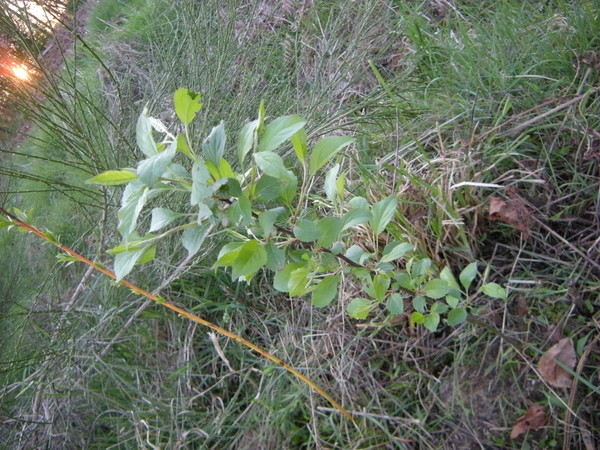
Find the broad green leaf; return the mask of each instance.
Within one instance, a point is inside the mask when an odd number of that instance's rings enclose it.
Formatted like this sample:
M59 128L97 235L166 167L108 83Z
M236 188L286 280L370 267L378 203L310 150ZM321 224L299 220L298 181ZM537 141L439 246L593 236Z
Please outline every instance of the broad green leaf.
M340 164L336 164L328 170L325 177L324 186L324 190L327 198L330 202L334 202L336 198L337 194L337 176L340 168Z
M386 306L388 311L393 315L402 315L404 312L404 300L402 296L398 293L394 293L388 298Z
M459 275L460 281L466 292L468 290L477 275L477 262L472 262L463 269Z
M150 187L154 186L167 169L176 153L176 148L177 144L174 140L167 149L147 159L143 160L138 164L137 171L138 178L147 186Z
M268 151L273 151L292 136L305 125L306 121L297 115L278 117L265 127L263 134L260 137L258 149L259 152Z
M265 238L272 234L274 229L274 225L280 212L274 209L270 210L261 212L258 216L258 220L260 225L262 229L262 234Z
M347 136L330 136L322 139L316 144L312 152L310 160L310 166L309 170L310 174L314 176L318 170L331 160L335 154L345 147L349 145L355 141L355 139Z
M446 313L449 309L449 305L442 303L436 301L430 308L430 312L435 313L442 314Z
M202 107L201 98L203 96L185 88L179 88L174 94L174 103L175 111L180 121L186 126L194 120L196 113L200 111Z
M436 278L429 281L425 286L424 290L424 294L428 297L434 299L438 299L443 297L447 295L449 290L449 286L447 281L437 278Z
M342 231L352 227L369 221L372 217L371 212L367 209L352 209L342 217L343 224L342 227Z
M348 201L348 205L353 209L369 209L370 206L367 200L363 197L357 196L358 197L354 197Z
M267 175L280 180L289 180L293 175L285 166L283 159L275 153L268 151L263 151L253 155L256 163L261 170Z
M195 160L195 156L193 154L186 137L182 134L179 134L176 139L177 145L177 150L189 157L190 159Z
M407 290L414 291L416 288L414 284L414 282L411 278L407 273L403 271L404 272L398 272L394 277L395 281L399 284L397 285L402 288Z
M184 214L177 213L169 209L165 208L154 208L152 211L152 217L149 232L156 231L162 228L183 215Z
M411 274L413 278L428 276L430 274L432 266L432 261L428 258L424 258L415 262L411 269Z
M390 285L390 279L386 274L380 273L374 276L372 284L372 291L368 293L374 298L380 301L383 300L388 290Z
M311 242L316 241L319 237L321 233L316 223L312 221L304 219L298 219L293 229L294 236L302 242Z
M446 298L446 303L453 309L457 307L461 299L450 295L447 295Z
M467 311L462 307L461 307L450 310L448 313L446 321L448 325L452 326L456 326L464 323L467 319Z
M227 216L234 225L240 223L245 226L249 226L252 219L251 202L245 194L243 194L227 209Z
M212 267L214 269L220 267L227 267L233 265L238 256L241 249L245 242L241 241L231 242L224 245L219 252L217 260Z
M236 176L235 172L233 170L228 162L223 158L221 158L218 169L220 177L221 178L235 178Z
M262 175L256 184L255 194L257 199L261 200L263 202L268 202L277 198L282 194L284 187L281 181L276 178L271 177L267 175Z
M136 141L141 151L148 157L152 157L158 153L156 144L152 134L152 127L148 115L147 107L145 107L139 117L136 124Z
M144 206L148 199L149 193L149 189L139 180L135 180L127 185L123 192L122 201L122 205L117 214L119 220L118 229L122 236L126 238L131 233L135 230L137 224L137 220Z
M274 283L273 287L277 290L281 292L289 292L289 288L288 284L291 273L296 270L306 265L306 262L294 262L286 265L281 271L277 272L274 278Z
M265 250L267 255L267 261L265 265L268 269L274 272L281 271L285 263L286 253L283 249L276 246L274 242L270 242L265 246ZM287 286L287 280L286 283Z
M321 247L327 248L331 246L338 238L342 228L343 224L343 219L336 217L325 217L318 222L318 227L320 232L320 236L318 240L318 245Z
M307 153L307 134L304 128L302 128L292 135L291 140L294 150L299 160L304 167L306 165Z
M433 312L429 314L424 318L423 324L425 328L434 333L437 329L440 321L440 315L437 313Z
M426 309L426 300L424 296L420 295L413 298L412 303L413 307L417 312L424 313Z
M237 150L238 150L238 155L240 166L243 167L243 163L247 154L248 154L253 147L255 142L257 129L259 125L259 120L255 120L245 124L240 133Z
M319 282L315 289L312 293L312 304L316 307L324 307L330 304L337 295L337 287L339 283L340 279L340 275L333 275L324 278Z
M206 160L211 163L216 167L219 167L221 159L223 158L226 141L226 136L224 128L224 123L222 120L218 126L213 127L209 135L203 143L202 148L203 154Z
M95 184L99 184L108 186L113 185L119 185L128 183L133 180L137 178L137 174L132 170L110 170L101 173L92 178L86 180L86 183Z
M187 250L189 255L193 255L197 253L201 247L207 235L210 228L210 223L204 223L204 224L185 229L182 235L182 243L183 247Z
M133 251L123 252L116 254L114 261L114 270L117 282L121 280L130 273L135 264L141 261L146 262L143 258L147 260L154 257L152 253L156 250L156 245L149 245Z
M349 303L347 307L347 314L351 317L357 319L362 320L366 319L372 308L373 303L371 300L364 298L356 298Z
M291 272L288 281L288 288L290 297L299 297L304 295L312 290L310 285L309 285L312 272L308 269L304 267L296 269Z
M192 169L192 189L190 201L192 205L197 205L204 202L205 199L211 197L213 192L212 187L207 183L211 178L206 165L202 159L199 159L194 162Z
M423 324L425 319L425 316L421 313L417 311L415 311L411 314L410 319L411 324Z
M371 206L371 211L373 216L371 223L372 228L376 236L382 233L394 216L397 206L397 198L394 196L390 196Z
M448 266L445 266L442 270L439 275L439 278L447 282L449 289L457 291L456 293L460 293L460 288L452 272Z
M232 265L232 280L235 280L245 276L247 280L252 276L267 263L267 255L264 247L257 240L251 240L244 243L244 245L238 250L238 254Z
M508 300L505 288L496 283L486 283L482 288L483 293L490 297L499 299Z
M373 256L373 253L369 253L364 250L358 245L354 244L347 250L344 256L356 263L362 266L367 260Z
M414 247L411 243L405 242L394 241L386 245L383 252L380 262L390 262L402 258L409 252L414 251Z

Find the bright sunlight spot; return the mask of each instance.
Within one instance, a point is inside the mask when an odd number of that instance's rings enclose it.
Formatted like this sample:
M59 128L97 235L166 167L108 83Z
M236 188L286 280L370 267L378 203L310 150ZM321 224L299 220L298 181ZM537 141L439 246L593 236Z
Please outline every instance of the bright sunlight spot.
M16 65L11 68L12 75L17 79L22 81L26 81L30 79L31 75L27 68L24 64L18 64L20 65Z

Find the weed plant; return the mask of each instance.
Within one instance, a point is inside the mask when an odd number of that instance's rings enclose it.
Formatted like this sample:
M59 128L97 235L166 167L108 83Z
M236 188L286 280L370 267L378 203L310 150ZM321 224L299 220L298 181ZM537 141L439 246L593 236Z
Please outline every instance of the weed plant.
M90 13L90 25L77 41L75 54L62 49L63 69L45 71L38 47L29 50L40 71L45 101L25 90L19 98L22 111L37 127L20 147L5 145L1 171L2 203L34 210L34 222L58 234L68 244L108 266L112 263L104 250L117 245L118 188L96 189L83 181L108 169L134 167L141 155L135 145L135 123L144 106L169 126L176 126L170 96L184 85L208 98L190 140L198 143L223 119L228 135L236 135L264 98L270 118L297 113L308 120L311 142L326 134L355 135L357 142L343 153L352 194L376 202L395 194L399 200L390 232L394 238L405 237L439 267L461 268L477 259L486 279L508 286L508 301L477 298L473 320L456 328L442 326L435 334L402 320L358 322L346 316L345 309L361 288L348 284L325 310L272 290L272 277L260 271L249 285L232 282L226 272L209 270L221 242L207 242L204 253L189 261L174 239L165 241L155 261L132 273L134 281L267 349L318 382L356 416L357 426L348 423L285 373L232 341L214 340L204 331L73 265L54 265L52 251L22 234L0 234L2 315L0 439L8 448L138 448L148 446L163 448L516 448L578 448L599 443L598 392L591 387L598 378L599 199L599 10L595 1L469 2L327 1L303 2L152 0L144 3L104 0ZM563 336L573 336L581 363L572 390L546 387L534 370L539 353ZM509 191L521 199L534 218L527 234L488 218L488 197L509 198ZM511 441L508 436L515 421L532 403L542 404L552 418L544 428ZM185 197L173 194L164 201L176 210L184 205ZM6 13L0 25L19 34ZM294 151L291 147L281 155L292 165Z

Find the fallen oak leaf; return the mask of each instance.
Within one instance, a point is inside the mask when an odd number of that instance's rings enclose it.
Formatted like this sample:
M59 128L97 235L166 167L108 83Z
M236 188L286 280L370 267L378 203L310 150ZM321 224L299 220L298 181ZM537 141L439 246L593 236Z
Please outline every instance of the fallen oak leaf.
M571 338L563 338L544 353L540 359L538 366L538 370L543 380L554 387L561 388L570 388L573 376L558 363L559 362L570 369L574 369L577 362L577 356Z
M531 430L537 430L546 424L548 417L542 407L538 405L532 405L527 411L524 416L520 417L516 422L511 431L510 439L514 439L521 435Z
M516 195L513 191L509 191L510 199L506 201L496 197L489 197L489 217L491 221L500 221L508 224L514 228L520 230L525 238L529 236L532 220L532 213L526 206L522 199Z

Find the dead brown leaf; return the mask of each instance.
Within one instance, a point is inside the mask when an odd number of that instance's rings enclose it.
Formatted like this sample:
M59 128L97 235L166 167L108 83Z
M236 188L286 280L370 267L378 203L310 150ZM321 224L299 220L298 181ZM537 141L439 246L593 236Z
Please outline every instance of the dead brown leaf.
M567 388L571 386L573 376L557 363L557 361L572 369L576 366L577 356L571 338L563 338L544 353L539 362L538 367L539 372L544 381L555 387L562 388Z
M527 410L526 414L518 419L512 429L510 438L514 439L530 430L537 430L546 424L548 417L542 407L538 405L533 405Z
M514 228L520 230L525 238L528 237L530 231L532 220L532 213L526 206L522 199L513 193L509 192L509 195L512 194L510 199L506 201L496 197L489 197L489 218L493 221L500 221L509 224Z

